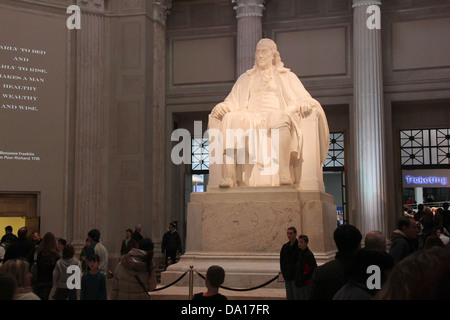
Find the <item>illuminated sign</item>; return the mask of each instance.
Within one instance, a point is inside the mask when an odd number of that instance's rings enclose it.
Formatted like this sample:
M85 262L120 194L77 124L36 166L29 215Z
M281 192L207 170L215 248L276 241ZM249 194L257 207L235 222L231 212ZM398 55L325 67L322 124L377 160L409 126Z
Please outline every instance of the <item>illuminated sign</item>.
M449 184L450 170L446 169L420 169L416 170L403 170L402 174L403 180L402 184L404 188L412 188L416 187L431 188L449 188L450 186Z
M446 177L432 176L425 177L421 176L416 176L406 175L405 178L407 184L423 185L436 184L440 184L444 186L448 184L448 178Z

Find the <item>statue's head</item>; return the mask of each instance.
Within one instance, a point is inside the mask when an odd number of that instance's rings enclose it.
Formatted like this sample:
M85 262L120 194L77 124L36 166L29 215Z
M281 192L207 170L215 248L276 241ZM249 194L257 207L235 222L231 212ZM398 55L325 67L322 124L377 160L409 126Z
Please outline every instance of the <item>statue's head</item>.
M280 55L277 50L277 46L275 42L270 39L264 38L259 41L256 47L255 56L255 66L262 69L265 69L270 66L275 66L278 68L283 68L284 64L282 63Z

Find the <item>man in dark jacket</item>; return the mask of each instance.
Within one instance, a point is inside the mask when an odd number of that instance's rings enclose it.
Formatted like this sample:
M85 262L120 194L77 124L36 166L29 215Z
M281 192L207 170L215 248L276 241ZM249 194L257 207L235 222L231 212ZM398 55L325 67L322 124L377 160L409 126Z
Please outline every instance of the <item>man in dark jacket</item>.
M450 232L450 215L449 204L450 203L446 202L443 204L443 208L444 210L442 214L442 226L445 228Z
M289 227L287 230L287 236L289 241L283 245L280 254L280 269L282 274L285 281L286 297L289 301L295 299L296 285L295 287L296 266L298 258L299 250L297 236L297 231L295 227Z
M348 278L348 283L346 284L334 295L333 300L372 300L381 287L386 279L389 272L394 266L394 261L390 255L385 251L383 251L375 248L365 247L358 251L353 261L347 269L345 273ZM379 279L374 281L372 273L368 269L375 266L379 268ZM377 285L378 281L379 288Z
M167 269L169 256L172 264L176 263L177 252L182 252L182 248L181 239L176 229L176 224L173 222L169 224L169 230L164 234L162 242L162 253L165 254L165 265Z
M145 238L142 235L142 228L141 224L137 224L135 227L135 230L133 234L132 233L132 237L136 242L137 243L143 239Z
M18 240L9 245L6 250L3 262L12 259L23 258L27 260L31 264L33 263L35 250L36 246L33 241L32 241L27 238L27 233L28 231L26 227L23 227L18 230Z
M404 258L417 250L418 245L417 241L418 233L418 227L417 222L413 219L409 217L403 217L399 219L397 225L397 229L391 233L391 247L389 253L392 257L396 263L400 261Z
M17 236L13 234L13 230L12 226L9 226L5 227L5 235L1 238L1 242L8 245L18 240L18 238Z
M335 259L326 263L321 266L317 267L312 276L309 300L331 300L339 289L346 284L348 280L345 271L352 261L355 255L361 247L362 236L360 231L352 225L346 225L338 226L333 235L338 251L336 254Z

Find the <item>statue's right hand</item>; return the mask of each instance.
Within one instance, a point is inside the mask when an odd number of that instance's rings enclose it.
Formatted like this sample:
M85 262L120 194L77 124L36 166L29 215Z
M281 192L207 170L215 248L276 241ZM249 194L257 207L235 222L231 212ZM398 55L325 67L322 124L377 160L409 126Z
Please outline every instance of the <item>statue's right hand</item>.
M231 111L228 106L228 105L224 103L220 103L214 107L211 113L211 116L219 120L221 120L225 114Z

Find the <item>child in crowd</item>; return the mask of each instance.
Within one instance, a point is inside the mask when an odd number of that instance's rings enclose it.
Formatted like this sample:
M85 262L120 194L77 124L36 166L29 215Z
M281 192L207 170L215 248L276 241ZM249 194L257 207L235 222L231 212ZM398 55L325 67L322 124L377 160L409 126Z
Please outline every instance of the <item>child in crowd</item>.
M67 285L68 278L75 272L73 271L68 273L67 270L70 266L74 266L78 267L81 273L81 264L79 260L74 258L75 250L72 244L66 244L62 249L62 258L57 261L55 268L53 272L53 283L56 287L54 298L56 300L77 300L77 293L76 289L69 289Z
M67 244L67 240L66 240L62 238L60 238L59 240L58 238L57 245L58 252L60 256L61 259L63 253L63 249Z
M106 278L103 273L99 272L99 268L100 258L97 254L93 254L88 258L88 262L89 270L83 276L81 282L81 289L80 300L107 300Z
M225 276L225 272L223 268L219 266L212 266L208 268L205 282L207 290L206 292L198 293L194 295L193 300L229 300L225 296L219 293L219 287L223 284Z

